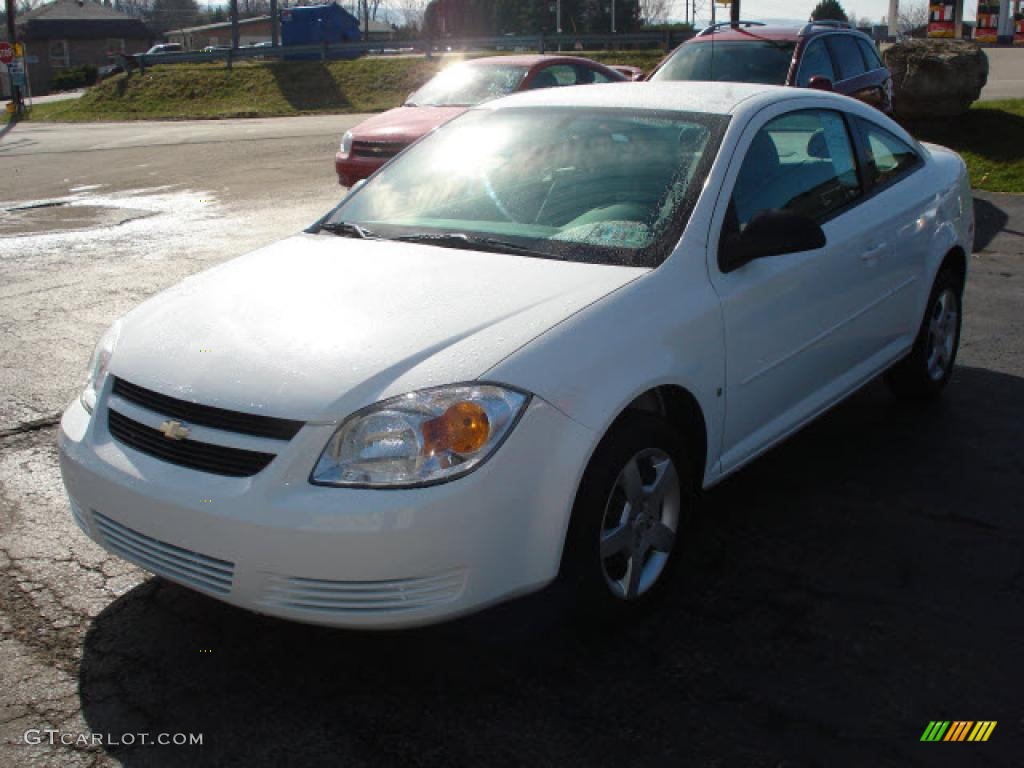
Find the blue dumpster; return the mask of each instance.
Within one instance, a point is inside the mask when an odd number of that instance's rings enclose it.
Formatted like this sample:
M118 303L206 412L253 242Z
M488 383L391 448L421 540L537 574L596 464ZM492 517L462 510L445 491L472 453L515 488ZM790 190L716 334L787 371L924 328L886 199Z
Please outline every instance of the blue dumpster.
M361 38L358 19L335 2L326 5L303 6L287 8L281 11L281 37L283 46L318 45L325 42L329 44L345 42L357 42ZM284 58L288 60L315 60L321 57L316 52L306 54L286 54ZM341 54L333 54L332 58L338 58ZM354 53L346 57L355 57Z

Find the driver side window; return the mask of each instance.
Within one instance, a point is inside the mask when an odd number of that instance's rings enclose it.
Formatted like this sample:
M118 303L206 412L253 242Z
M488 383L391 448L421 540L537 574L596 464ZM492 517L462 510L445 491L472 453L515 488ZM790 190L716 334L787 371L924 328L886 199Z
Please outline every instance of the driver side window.
M812 77L819 76L835 81L835 74L830 56L822 38L819 38L810 42L801 57L800 72L797 84L801 87L807 87Z
M757 134L748 149L734 186L726 228L738 234L761 212L784 210L805 215L819 223L860 196L861 190L851 142L844 120L839 113L827 110L800 110L772 119Z

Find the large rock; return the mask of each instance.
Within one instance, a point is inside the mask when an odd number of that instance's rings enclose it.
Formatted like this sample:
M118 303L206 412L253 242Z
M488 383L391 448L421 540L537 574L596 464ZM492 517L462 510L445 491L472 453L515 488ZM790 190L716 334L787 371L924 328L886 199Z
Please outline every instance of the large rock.
M892 73L894 85L894 109L897 117L903 119L921 119L957 116L965 113L977 98L987 81L989 66L986 54L974 43L957 40L927 39L908 39L893 45L883 52L883 59Z

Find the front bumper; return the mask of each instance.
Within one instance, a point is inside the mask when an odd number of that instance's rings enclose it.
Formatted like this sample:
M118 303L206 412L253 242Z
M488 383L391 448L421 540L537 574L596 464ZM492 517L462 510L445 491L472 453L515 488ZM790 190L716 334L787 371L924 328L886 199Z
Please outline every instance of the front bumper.
M376 628L409 626L447 619L544 586L556 576L576 487L593 441L591 433L539 398L534 398L515 429L491 459L469 475L441 485L409 490L322 488L305 480L335 426L307 424L262 472L247 478L223 477L172 465L117 442L108 433L106 405L103 398L91 417L76 400L63 415L59 436L60 466L75 519L86 534L110 552L178 583L247 609L299 621L337 626Z
M345 156L338 152L335 159L335 166L340 185L350 187L358 181L369 177L388 160L384 158L378 158L355 156L351 155Z

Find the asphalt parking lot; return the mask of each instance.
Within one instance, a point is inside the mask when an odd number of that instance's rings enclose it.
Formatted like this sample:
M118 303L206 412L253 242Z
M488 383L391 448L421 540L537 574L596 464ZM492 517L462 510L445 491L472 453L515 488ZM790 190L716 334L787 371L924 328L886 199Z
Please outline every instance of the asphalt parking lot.
M78 766L289 765L954 766L1021 765L1024 752L1024 518L1024 196L978 195L979 230L968 289L959 366L944 400L926 407L899 406L877 382L707 495L701 534L662 609L630 625L596 629L568 621L557 597L543 592L454 623L410 632L356 633L291 624L243 612L144 574L93 546L72 523L57 470L54 419L80 387L92 345L108 323L140 300L190 274L290 233L312 221L340 196L330 160L338 138L359 116L185 125L19 126L0 142L0 298L0 765ZM987 744L920 743L929 720L998 720ZM25 743L28 729L108 735L120 745ZM138 733L202 734L202 746L145 746L123 738Z

